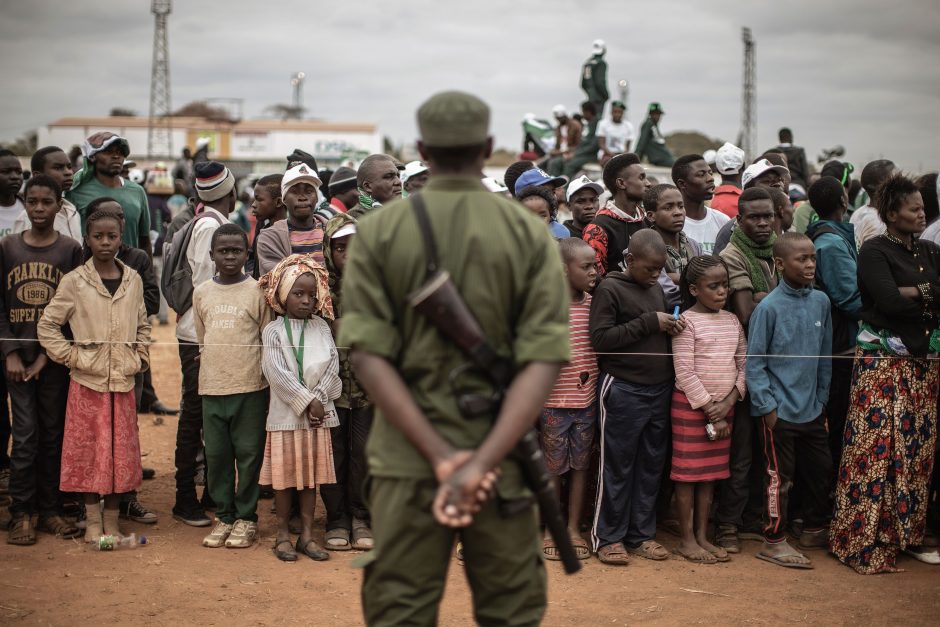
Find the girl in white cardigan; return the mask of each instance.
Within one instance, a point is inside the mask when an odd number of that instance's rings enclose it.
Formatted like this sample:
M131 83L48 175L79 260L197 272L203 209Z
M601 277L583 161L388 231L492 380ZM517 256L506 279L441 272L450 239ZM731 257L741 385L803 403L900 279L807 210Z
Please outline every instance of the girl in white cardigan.
M326 268L308 255L290 255L259 281L268 303L280 316L266 326L262 333L263 349L262 368L272 390L266 426L267 434L260 483L273 486L278 527L274 548L275 556L284 561L296 561L300 552L317 561L329 559L329 555L313 540L312 533L317 485L336 482L329 429L340 424L332 401L342 393L337 352L327 320L333 319ZM294 489L298 493L303 530L294 545L291 541L288 523Z

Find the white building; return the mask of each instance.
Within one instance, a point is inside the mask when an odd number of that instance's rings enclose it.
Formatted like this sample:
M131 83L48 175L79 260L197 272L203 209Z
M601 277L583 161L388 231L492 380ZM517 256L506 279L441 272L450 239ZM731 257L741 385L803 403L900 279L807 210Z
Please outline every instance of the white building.
M340 123L298 120L242 120L234 123L214 121L199 117L170 117L173 154L152 155L153 159L176 160L185 146L195 151L197 139L209 138L209 158L227 162L240 162L241 170L276 164L283 167L287 155L299 148L315 156L320 166L334 166L346 160L359 161L367 155L382 152L382 140L374 123ZM73 117L63 118L38 129L38 146L56 145L67 151L73 145L80 145L91 134L101 131L112 131L127 139L130 145L132 157L142 160L146 158L149 119L145 117L112 116L108 117Z

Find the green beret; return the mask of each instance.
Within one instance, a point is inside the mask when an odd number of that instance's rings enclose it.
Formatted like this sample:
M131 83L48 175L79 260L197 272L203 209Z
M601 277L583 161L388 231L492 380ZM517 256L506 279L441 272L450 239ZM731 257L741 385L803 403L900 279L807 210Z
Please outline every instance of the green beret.
M490 111L488 106L480 99L470 94L457 91L449 91L436 94L422 104L417 113L417 122L423 144L432 147L451 147L477 145L485 142L489 135L488 131Z

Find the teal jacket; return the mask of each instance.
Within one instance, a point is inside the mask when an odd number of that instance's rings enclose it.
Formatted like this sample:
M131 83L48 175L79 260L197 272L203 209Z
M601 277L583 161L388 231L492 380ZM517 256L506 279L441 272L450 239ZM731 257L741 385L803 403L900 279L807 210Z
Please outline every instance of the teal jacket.
M832 308L833 332L833 353L842 353L854 348L859 328L859 322L862 305L857 276L857 251L855 246L854 225L848 223L820 220L809 225L806 233L813 240L817 253L816 287L821 290L829 297Z
M796 289L781 280L775 289L759 303L749 321L746 372L747 386L751 396L751 416L763 416L776 409L778 418L793 423L809 423L819 417L828 399L832 372L831 357L832 331L829 300L822 292L809 288ZM807 356L825 356L816 358Z

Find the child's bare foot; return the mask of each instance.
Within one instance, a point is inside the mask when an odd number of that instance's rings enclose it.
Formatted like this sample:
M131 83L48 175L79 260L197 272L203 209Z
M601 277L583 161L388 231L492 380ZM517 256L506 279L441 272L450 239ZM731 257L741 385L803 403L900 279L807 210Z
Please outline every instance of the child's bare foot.
M716 558L718 562L727 562L731 560L729 552L723 548L710 543L706 537L697 537L696 540L698 545Z
M788 568L805 569L812 569L813 566L808 558L788 544L787 540L785 540L775 543L764 542L762 548L756 555L757 558L766 561Z
M693 563L708 564L714 564L718 561L714 555L694 541L690 542L682 541L673 551L674 553Z

